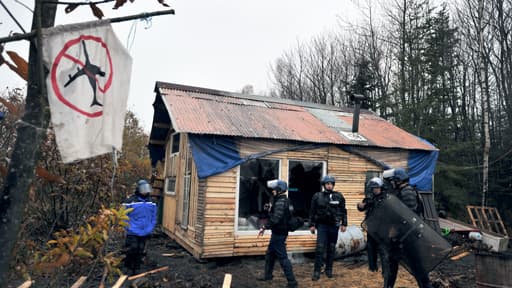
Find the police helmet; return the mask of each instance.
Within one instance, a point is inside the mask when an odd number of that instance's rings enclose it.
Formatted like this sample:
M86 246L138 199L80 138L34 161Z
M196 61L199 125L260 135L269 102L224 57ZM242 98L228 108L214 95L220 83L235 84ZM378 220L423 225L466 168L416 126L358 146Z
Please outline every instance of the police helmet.
M327 183L332 183L334 186L335 182L335 178L333 176L327 175L323 177L321 181L321 184L324 185Z
M145 196L150 195L148 194L152 192L152 188L151 186L146 180L142 179L138 181L137 184L136 190L140 195Z
M409 180L409 176L407 172L404 169L400 168L396 168L394 172L393 180L403 182Z
M381 178L377 177L375 177L369 180L368 186L370 189L377 188L381 188L383 186L383 182Z
M287 191L288 187L286 182L282 180L276 179L277 180L272 180L267 182L267 187L277 191L278 193L282 193L286 191Z

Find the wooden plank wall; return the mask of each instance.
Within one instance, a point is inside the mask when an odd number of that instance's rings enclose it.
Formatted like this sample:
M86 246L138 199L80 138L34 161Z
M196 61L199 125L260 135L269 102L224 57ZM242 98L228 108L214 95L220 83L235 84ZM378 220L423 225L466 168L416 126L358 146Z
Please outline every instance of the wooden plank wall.
M164 192L163 195L164 198L163 203L164 206L162 218L162 225L164 229L167 233L174 233L175 229L176 217L176 195L172 195ZM164 174L165 178L170 177L176 177L177 170L178 154L170 155L170 134L167 138L166 147L164 169ZM164 186L164 191L166 189ZM178 181L178 179L175 180Z
M356 147L354 149L370 156L383 162L392 168L399 168L397 167L408 168L408 162L407 164L409 154L407 150L395 149L372 148L368 147Z
M166 153L166 176L176 176L176 194L172 195L166 194L164 201L163 222L164 231L171 235L176 241L188 249L193 255L198 257L201 250L199 245L201 238L203 226L202 223L198 223L197 218L200 203L198 194L199 182L194 161L192 163L189 203L188 224L186 228L180 227L183 220L183 205L184 199L183 195L184 187L185 165L187 157L191 157L191 152L189 148L187 134L181 134L179 152L170 156L169 145ZM196 234L199 228L199 238Z
M211 176L206 179L205 196L204 225L204 235L202 249L202 257L214 257L233 256L235 218L236 202L237 176L238 169L234 168L221 174Z

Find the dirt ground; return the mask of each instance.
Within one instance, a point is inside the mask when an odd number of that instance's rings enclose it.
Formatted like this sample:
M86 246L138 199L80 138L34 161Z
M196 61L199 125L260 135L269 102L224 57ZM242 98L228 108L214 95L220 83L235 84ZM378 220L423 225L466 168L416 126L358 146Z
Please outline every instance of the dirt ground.
M263 287L286 287L286 280L278 263L276 264L273 282L262 282L255 280L263 274L264 256L256 256L210 259L205 263L200 263L174 241L163 234L159 234L148 241L148 253L145 265L141 268L141 272L164 266L169 266L169 270L157 273L147 277L144 285L138 285L138 287L221 287L226 273L232 274L231 287L246 287L250 288ZM383 281L380 272L370 272L367 267L366 253L357 254L336 260L334 266L334 278L328 279L323 274L319 281L313 283L311 276L313 269L313 254L301 255L293 258L293 268L300 287L382 287ZM456 261L447 260L437 267L430 275L434 287L462 287L467 288L476 287L475 280L474 257L471 255ZM394 287L417 287L415 280L406 270L400 267L397 283ZM123 287L128 287L132 284L127 282ZM161 256L165 253L172 256Z
M274 271L274 279L270 282L262 282L255 280L262 275L264 264L264 256L258 256L236 257L209 259L205 262L199 262L178 244L163 233L155 233L147 242L147 256L144 263L137 274L168 265L168 270L156 273L137 280L127 281L121 287L133 287L214 288L222 287L226 272L232 275L231 288L286 287L286 280L278 263L277 262ZM294 255L292 260L294 272L300 287L360 287L375 288L382 287L383 283L381 272L370 272L367 267L367 260L365 252L360 253L336 260L334 264L334 277L329 279L323 274L319 281L313 283L311 276L313 269L313 254ZM429 274L434 287L459 287L469 288L476 287L475 280L475 263L474 256L470 255L457 261L446 260ZM406 270L400 267L396 288L417 287L415 280ZM96 269L81 287L99 287L101 270ZM46 279L38 278L31 287L56 287L54 282L47 278ZM68 275L56 286L61 287L70 287L79 277ZM23 281L14 281L7 287L18 287Z

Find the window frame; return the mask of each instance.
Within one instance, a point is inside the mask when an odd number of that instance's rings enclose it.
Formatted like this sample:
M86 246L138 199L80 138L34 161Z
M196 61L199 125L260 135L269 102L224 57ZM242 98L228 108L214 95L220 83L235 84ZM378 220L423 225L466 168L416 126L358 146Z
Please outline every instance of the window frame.
M259 231L258 230L258 228L257 228L253 230L239 230L239 223L238 225L239 220L240 198L240 176L241 170L240 172L241 165L243 165L245 162L241 164L237 166L237 176L235 204L234 227L235 236L236 235L255 235L255 232ZM282 161L284 160L277 158L268 158L264 157L266 158L259 158L256 160L266 160L277 161L277 165L278 169L277 173L278 177L276 178L280 178L281 173L282 169Z
M169 154L170 156L178 154L180 151L181 138L182 138L179 132L175 132L170 135L171 141L169 141L170 148L169 150ZM177 137L178 141L177 146L175 146L175 141ZM174 151L174 148L177 147L177 151Z
M164 187L164 191L165 195L172 196L176 196L176 180L177 180L175 176L169 176L165 178ZM168 191L169 180L170 182L172 178L174 182L174 187L173 191Z
M290 163L291 161L302 162L311 162L322 163L322 173L321 178L327 175L327 168L328 162L325 160L316 160L296 159L287 159L288 161L287 166L288 164L288 177L287 182L289 185L290 181L290 170L289 172L290 167ZM290 230L289 235L310 235L310 233L309 229L301 230L300 231L300 228L295 231L291 232ZM289 190L287 193L291 203L290 195L289 194ZM309 220L304 218L305 222ZM309 206L308 211L308 213L310 208Z

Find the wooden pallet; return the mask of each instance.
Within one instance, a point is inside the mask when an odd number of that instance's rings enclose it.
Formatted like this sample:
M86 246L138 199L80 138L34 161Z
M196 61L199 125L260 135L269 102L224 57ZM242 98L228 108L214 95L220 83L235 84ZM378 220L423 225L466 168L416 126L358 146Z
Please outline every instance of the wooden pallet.
M497 209L493 207L487 207L467 205L466 207L471 220L473 225L483 230L489 231L501 235L509 237L500 215Z

